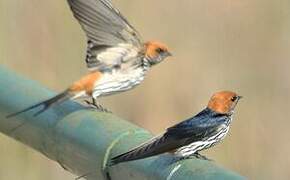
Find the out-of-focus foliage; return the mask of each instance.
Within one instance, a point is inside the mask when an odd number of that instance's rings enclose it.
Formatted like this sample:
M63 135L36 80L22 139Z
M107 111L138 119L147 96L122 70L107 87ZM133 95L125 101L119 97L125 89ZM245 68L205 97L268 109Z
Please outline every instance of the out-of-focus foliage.
M217 1L207 0L145 0L118 0L115 4L146 39L158 39L168 44L175 56L153 68L144 83L132 91L101 99L102 103L116 114L156 133L160 133L167 127L196 113L205 106L211 94L216 91L226 89L236 91L245 97L240 103L229 135L222 144L204 153L220 164L252 179L286 179L290 177L290 158L287 154L290 150L290 136L288 128L290 124L290 78L289 74L290 60L290 1L286 0L271 1L267 0L221 0ZM73 18L65 0L52 0L48 1L30 0L0 0L0 63L59 92L86 72L84 60L86 44L85 37L77 21ZM63 170L60 166L25 146L1 134L0 139L0 179L19 180L73 179L73 176Z

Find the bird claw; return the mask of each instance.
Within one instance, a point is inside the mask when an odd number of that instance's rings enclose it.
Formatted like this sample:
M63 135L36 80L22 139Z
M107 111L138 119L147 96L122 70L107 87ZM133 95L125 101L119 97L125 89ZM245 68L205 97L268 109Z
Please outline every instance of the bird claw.
M205 156L198 153L195 153L189 156L181 158L184 159L189 159L196 158L202 160L213 161L213 160L208 158Z
M194 157L198 159L210 161L214 161L213 160L208 158L205 156L198 153L193 154Z
M112 113L111 111L101 105L95 101L91 102L87 100L85 100L86 104L88 104L90 108L95 109L96 109L101 112Z

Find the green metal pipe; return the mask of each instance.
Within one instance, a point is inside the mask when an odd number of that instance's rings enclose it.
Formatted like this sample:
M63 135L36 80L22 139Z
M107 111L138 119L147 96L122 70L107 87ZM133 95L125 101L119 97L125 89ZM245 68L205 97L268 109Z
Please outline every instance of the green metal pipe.
M43 154L49 158L60 163L69 171L78 176L89 173L86 179L103 179L101 171L108 158L126 151L152 137L149 132L117 117L111 114L98 112L92 110L86 109L77 103L70 101L54 107L39 116L33 117L33 110L10 119L5 118L6 115L24 108L54 95L53 93L34 81L28 80L0 66L0 131L5 134L29 146ZM219 167L213 162L195 159L180 161L175 161L173 156L167 155L162 155L142 160L120 164L111 168L110 172L112 179L121 180L125 180L132 179L136 180L149 179L179 180L200 179L219 179L228 180L245 179L237 174ZM10 130L24 122L26 123L11 134Z

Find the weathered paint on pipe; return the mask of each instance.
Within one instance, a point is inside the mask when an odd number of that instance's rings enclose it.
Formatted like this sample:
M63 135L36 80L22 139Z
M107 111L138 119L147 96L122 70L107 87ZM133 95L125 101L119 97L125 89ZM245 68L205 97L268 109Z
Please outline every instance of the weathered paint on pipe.
M107 158L119 154L152 137L149 132L136 126L113 115L108 113L102 113L86 109L74 102L69 102L56 106L42 114L36 117L32 117L33 111L28 112L11 119L5 119L6 115L19 110L54 95L53 93L34 81L28 80L0 66L0 131L5 134L33 148L51 159L61 163L65 167L74 174L79 176L91 172L85 179L103 179L101 170ZM195 159L181 161L177 161L171 156L167 154L134 162L120 164L110 169L110 173L113 179L124 180L132 179L136 180L149 179L179 180L202 179L226 180L227 179L233 180L244 179L243 177L233 172L226 170L212 162ZM25 121L25 125L21 127L12 133L8 132Z

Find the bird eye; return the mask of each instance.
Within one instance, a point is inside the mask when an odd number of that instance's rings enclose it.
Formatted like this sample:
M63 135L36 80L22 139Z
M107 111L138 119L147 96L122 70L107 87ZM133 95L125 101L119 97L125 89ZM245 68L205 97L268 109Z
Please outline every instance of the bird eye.
M157 53L161 53L165 51L164 50L160 48L157 48L156 51Z
M231 99L232 102L236 101L238 97L237 96L233 96Z

